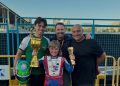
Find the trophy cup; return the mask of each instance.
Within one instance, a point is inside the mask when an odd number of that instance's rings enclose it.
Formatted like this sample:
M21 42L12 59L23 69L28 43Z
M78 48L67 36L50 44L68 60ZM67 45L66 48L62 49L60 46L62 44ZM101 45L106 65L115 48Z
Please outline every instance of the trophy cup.
M32 58L31 62L30 67L39 67L39 62L37 56L38 51L40 48L41 40L42 39L38 38L31 37L31 46L36 53Z
M73 55L73 47L68 47L68 51L69 55ZM72 65L75 65L75 60L72 59L70 60Z

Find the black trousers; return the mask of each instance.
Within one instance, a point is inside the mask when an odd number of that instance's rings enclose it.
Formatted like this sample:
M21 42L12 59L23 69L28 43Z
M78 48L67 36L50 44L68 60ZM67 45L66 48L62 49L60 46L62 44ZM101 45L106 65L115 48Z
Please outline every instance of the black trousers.
M41 75L31 75L29 80L27 84L27 86L44 86L45 76L44 74L39 74Z
M83 72L85 71L80 72L78 71L74 71L72 74L72 86L95 86L95 76L91 76L93 75L95 74L89 74L85 72L87 71Z
M75 82L77 81L72 81L72 86L95 86L95 80L87 80L85 81L81 82L83 81L79 81ZM77 79L77 78L76 77L76 79Z
M63 72L63 80L64 86L70 86L71 80L70 73L64 69Z

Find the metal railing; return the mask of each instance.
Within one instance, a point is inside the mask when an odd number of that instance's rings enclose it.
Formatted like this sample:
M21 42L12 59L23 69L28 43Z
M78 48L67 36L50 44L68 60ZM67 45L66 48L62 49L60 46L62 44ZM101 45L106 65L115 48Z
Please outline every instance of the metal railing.
M104 80L104 86L106 86L106 82L107 80L106 75L107 77L107 70L108 72L107 68L108 66L107 65L108 59L112 59L113 61L111 68L109 71L113 72L112 73L111 77L112 75L112 86L115 86L115 74L116 70L115 72L116 66L116 61L115 57L111 56L106 56L105 61L104 73L100 74L97 75L96 84L96 86L99 86L100 85L100 81L101 79Z
M117 60L117 68L116 81L116 86L119 86L119 82L120 72L119 73L120 69L120 56Z
M27 85L23 85L19 84L17 80L16 81L16 77L15 80L12 80L11 77L11 70L10 63L11 65L10 60L10 58L15 58L15 55L0 55L0 59L3 58L8 58L8 74L9 86L16 86L14 85L19 86L25 86ZM22 55L22 57L25 57L25 55Z

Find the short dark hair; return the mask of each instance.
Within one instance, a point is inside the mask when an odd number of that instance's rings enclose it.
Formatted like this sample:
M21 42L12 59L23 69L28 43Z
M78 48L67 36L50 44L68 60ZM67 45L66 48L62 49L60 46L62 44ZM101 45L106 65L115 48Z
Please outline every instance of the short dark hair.
M42 22L43 22L45 27L47 26L47 22L46 19L45 19L41 17L37 17L34 23L34 25L38 24Z
M58 22L57 24L56 22L55 29L57 25L63 25L65 27L64 23L60 22Z

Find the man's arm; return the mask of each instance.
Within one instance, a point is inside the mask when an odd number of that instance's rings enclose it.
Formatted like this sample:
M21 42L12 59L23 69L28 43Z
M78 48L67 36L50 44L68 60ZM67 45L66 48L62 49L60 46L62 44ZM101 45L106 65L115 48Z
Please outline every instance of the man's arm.
M16 69L15 69L18 59L20 59L22 55L23 51L19 49L18 50L15 56L14 65L14 73L16 73Z
M97 59L97 63L98 65L104 61L106 57L106 53L104 52L103 51L102 55L100 55Z

